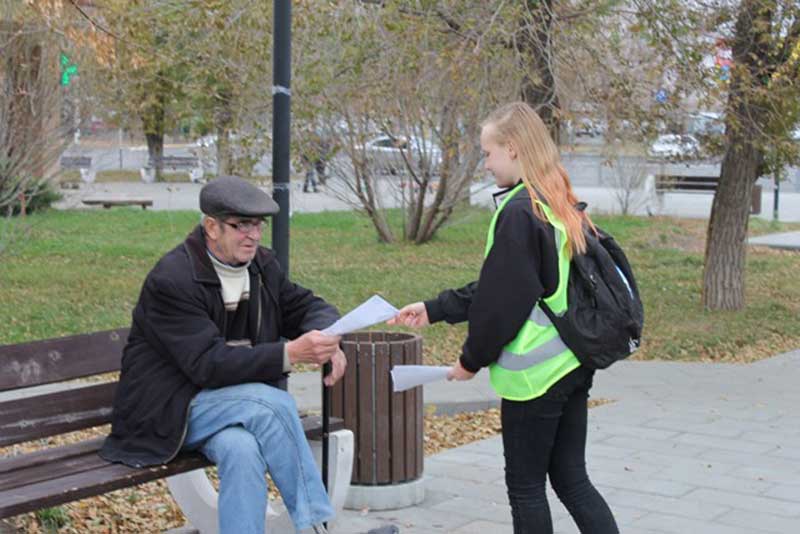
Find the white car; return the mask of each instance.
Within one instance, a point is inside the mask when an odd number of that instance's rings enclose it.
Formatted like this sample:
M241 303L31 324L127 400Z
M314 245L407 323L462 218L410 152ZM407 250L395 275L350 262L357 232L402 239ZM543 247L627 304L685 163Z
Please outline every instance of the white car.
M651 157L686 160L689 159L697 159L700 155L700 145L697 139L693 136L689 134L664 134L658 136L648 149L648 153Z
M379 172L394 174L405 171L407 167L404 159L403 152L413 167L419 167L419 163L424 157L429 163L435 174L440 166L442 157L440 148L430 140L411 137L380 135L369 140L362 146L370 165Z

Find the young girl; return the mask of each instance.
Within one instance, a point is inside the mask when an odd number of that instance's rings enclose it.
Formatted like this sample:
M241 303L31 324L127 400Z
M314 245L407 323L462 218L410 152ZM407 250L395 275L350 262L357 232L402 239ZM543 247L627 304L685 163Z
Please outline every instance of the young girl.
M593 371L583 366L566 346L538 303L544 300L557 315L566 309L566 290L571 256L586 251L582 226L593 228L588 216L573 207L577 202L557 149L540 117L526 103L516 102L499 108L484 121L480 141L487 171L493 175L503 197L490 224L480 279L459 289L444 290L436 299L406 305L390 323L418 327L443 320L451 324L468 320L468 334L460 356L447 375L450 380L470 380L482 367L488 367L492 386L502 399L502 424L507 486L515 534L552 533L552 522L544 487L548 474L554 490L569 511L582 533L618 533L618 529L609 507L587 477L585 461L588 392L592 385Z

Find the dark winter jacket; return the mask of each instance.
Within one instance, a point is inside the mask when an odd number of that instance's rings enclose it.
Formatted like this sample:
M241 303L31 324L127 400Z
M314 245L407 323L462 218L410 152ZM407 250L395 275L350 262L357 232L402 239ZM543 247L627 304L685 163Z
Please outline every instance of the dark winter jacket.
M165 255L147 276L134 311L131 331L123 354L120 381L115 395L111 432L99 454L105 459L133 466L144 466L167 463L179 452L185 436L190 401L199 390L253 382L262 382L286 389L286 375L283 371L284 339L293 339L308 331L327 327L339 318L336 309L310 291L291 282L282 272L272 251L260 246L249 268L251 286L248 314L249 330L253 346L227 346L226 341L226 313L221 294L221 284L208 255L202 228L198 226L183 243Z

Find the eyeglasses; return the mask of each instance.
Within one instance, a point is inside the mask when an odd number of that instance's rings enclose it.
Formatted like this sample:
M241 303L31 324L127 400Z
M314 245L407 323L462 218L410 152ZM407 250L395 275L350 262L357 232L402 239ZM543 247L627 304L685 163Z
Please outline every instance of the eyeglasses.
M222 223L233 228L238 232L244 235L250 234L254 230L258 230L259 234L262 231L266 221L262 219L255 219L251 220L248 220L236 222L232 222L221 220Z

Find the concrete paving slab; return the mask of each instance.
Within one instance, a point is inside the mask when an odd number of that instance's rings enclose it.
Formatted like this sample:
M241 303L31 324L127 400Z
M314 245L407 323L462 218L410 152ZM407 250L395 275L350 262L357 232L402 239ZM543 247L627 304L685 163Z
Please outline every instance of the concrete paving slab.
M766 513L740 510L734 510L719 517L718 520L721 524L749 528L754 532L768 532L784 534L798 531L798 519L787 518Z
M755 237L748 239L748 245L765 246L772 248L800 251L800 232L786 232L784 233L779 233L771 234Z
M623 362L596 376L594 397L613 398L615 402L590 410L587 462L591 478L612 506L624 533L669 533L738 534L764 532L789 532L800 523L800 459L796 454L800 416L795 415L800 396L796 383L800 379L799 350L750 365L726 365L661 362ZM502 439L494 437L426 458L426 470L436 499L435 510L451 510L454 514L468 506L506 499L502 467ZM511 517L507 506L492 509L493 518L481 517L454 528L452 532L505 532ZM552 491L548 491L556 532L564 534L578 531ZM751 387L755 376L769 397ZM488 455L496 459L492 468L480 461ZM458 392L448 394L457 402Z
M634 522L632 526L635 528L643 528L650 529L660 532L674 534L685 534L689 533L706 534L755 534L751 528L726 525L713 521L706 521L686 518L678 516L661 513L651 513Z

